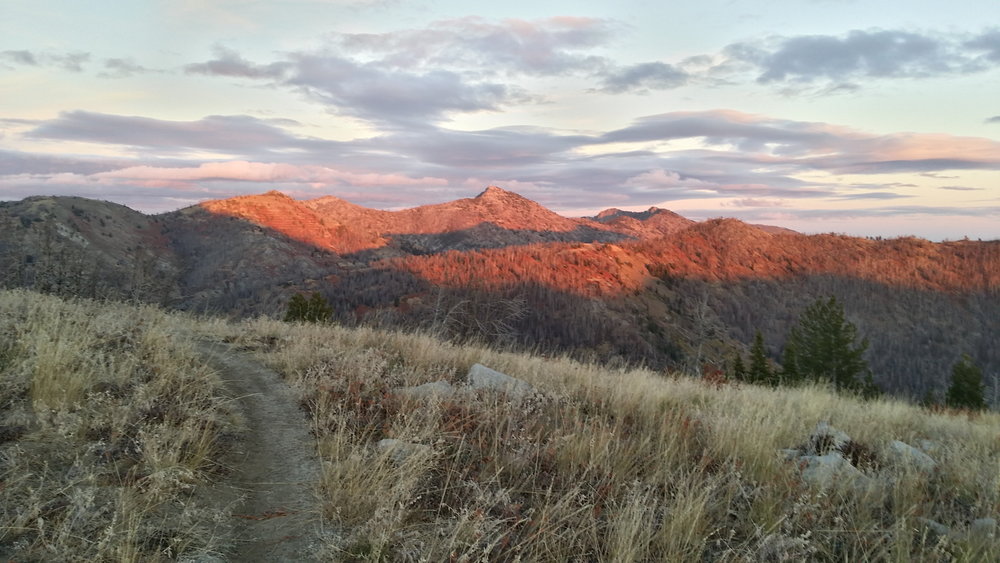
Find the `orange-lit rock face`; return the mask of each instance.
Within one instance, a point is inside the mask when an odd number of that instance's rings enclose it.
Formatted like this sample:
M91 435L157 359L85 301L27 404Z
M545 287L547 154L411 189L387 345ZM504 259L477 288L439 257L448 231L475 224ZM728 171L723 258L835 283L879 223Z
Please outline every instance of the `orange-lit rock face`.
M325 249L335 249L336 239L332 232L337 228L328 221L324 221L300 202L278 192L269 192L261 195L236 197L229 199L204 202L200 206L211 213L239 218L254 223L298 241Z
M749 225L733 219L712 220L697 224L668 211L654 208L644 212L605 211L594 220L564 218L521 196L491 186L477 197L393 212L369 209L329 196L301 203L277 192L203 203L201 207L212 213L241 218L304 243L343 254L386 246L395 235L448 233L490 223L509 230L558 233L586 227L627 235L633 239L616 244L558 243L533 244L478 251L450 251L424 256L411 256L378 262L375 267L403 270L441 286L493 290L530 284L588 297L607 297L635 292L659 277L685 277L713 281L736 281L746 279L785 279L798 276L829 275L859 278L899 287L953 292L1000 289L1000 243L953 242L936 244L920 239L873 240L833 235L807 236Z
M440 204L422 206L394 212L365 208L331 196L300 202L275 191L257 196L245 196L203 203L201 207L211 212L244 219L281 233L293 239L344 254L386 246L393 235L422 234L439 234L469 229L484 223L491 223L504 229L544 232L568 232L583 226L616 232L615 228L585 219L572 219L561 216L528 199L492 186L478 196Z

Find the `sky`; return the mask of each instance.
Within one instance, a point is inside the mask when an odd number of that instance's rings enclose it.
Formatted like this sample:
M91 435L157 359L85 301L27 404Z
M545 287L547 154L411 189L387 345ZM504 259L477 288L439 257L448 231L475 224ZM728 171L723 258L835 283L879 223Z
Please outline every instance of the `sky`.
M0 201L39 195L73 195L119 202L144 212L163 212L214 199L278 190L302 200L331 194L368 207L396 209L472 196L495 184L570 216L592 215L610 206L633 211L658 206L698 220L723 216L810 232L834 232L862 236L919 236L933 240L1000 239L1000 3L995 0L703 0L533 1L421 0L4 0L0 5Z

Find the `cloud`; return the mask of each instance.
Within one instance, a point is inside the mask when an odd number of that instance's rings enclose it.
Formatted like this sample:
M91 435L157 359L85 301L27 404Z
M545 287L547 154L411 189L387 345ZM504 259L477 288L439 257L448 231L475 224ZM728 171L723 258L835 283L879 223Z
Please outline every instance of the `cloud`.
M0 59L9 63L32 66L36 66L39 64L38 59L34 53L26 50L8 50L0 52Z
M131 59L115 58L111 58L104 61L104 67L106 70L97 75L106 78L125 78L140 74L154 72L153 70L140 65Z
M25 66L55 66L73 72L82 72L84 63L88 62L91 54L84 52L68 52L64 53L42 52L34 52L27 50L6 50L0 52L0 66L4 63Z
M1000 169L1000 143L991 139L935 134L904 133L884 135L875 135L822 123L785 120L731 111L716 110L701 112L678 112L641 118L628 127L606 133L599 137L600 142L635 142L701 138L709 147L734 148L715 155L730 161L739 160L761 166L795 168L802 171L822 170L834 173L854 173L929 172L958 169Z
M993 116L983 121L986 123L1000 123L1000 115L996 115L998 116Z
M608 43L619 24L596 18L556 17L537 20L510 19L497 21L471 17L434 22L426 27L373 34L339 33L329 34L324 48L289 52L270 63L256 63L221 45L213 48L214 59L184 66L185 73L267 80L277 85L293 88L338 112L387 125L445 121L452 114L499 110L505 106L539 101L521 88L498 77L588 75L601 72L609 63L589 51ZM651 75L644 80L654 85L665 78Z
M182 182L186 183L203 181L232 180L263 183L284 182L311 184L320 184L324 186L345 185L363 187L386 187L439 186L447 183L445 179L431 177L413 178L399 174L346 171L324 166L299 166L283 163L269 163L238 161L204 163L194 167L173 167L137 166L94 174L89 177L96 180L116 179L143 182L152 184Z
M344 113L382 123L409 123L444 120L449 112L496 111L503 105L517 101L526 101L529 97L517 88L498 83L465 81L458 73L446 70L433 70L420 73L385 69L373 64L360 64L352 60L330 55L300 54L293 57L294 67L285 83L298 88L309 96Z
M303 137L286 122L244 116L208 116L194 121L172 121L75 111L45 121L25 123L30 137L123 146L126 157L113 160L93 158L66 159L0 151L0 191L36 184L42 193L54 187L134 186L138 189L205 189L220 197L275 188L303 194L333 193L372 205L417 205L468 196L476 191L469 183L511 182L556 208L577 210L613 206L649 206L672 200L736 199L749 209L751 202L806 200L873 202L907 197L913 185L894 177L890 183L838 177L843 174L877 175L912 170L938 176L950 169L1000 170L1000 143L989 139L911 133L879 135L824 123L798 121L726 110L678 112L643 117L620 129L589 134L571 133L536 127L508 127L464 132L429 123L390 128L380 135L345 142Z
M673 89L687 84L691 77L688 73L672 65L660 62L649 62L624 67L607 72L603 77L600 91L608 93L617 93L645 89Z
M892 199L909 198L914 196L907 194L901 194L893 192L866 192L862 193L843 194L836 199L845 200L868 200L873 199L877 200Z
M984 32L965 43L965 47L971 50L982 53L983 58L995 63L1000 63L1000 29L991 29Z
M310 144L263 120L244 115L232 116L208 116L196 121L169 121L142 117L107 114L77 110L60 113L57 118L43 122L27 133L26 137L124 145L153 148L162 151L170 151L199 149L223 152L265 151L271 148L304 147Z
M277 62L264 65L253 63L245 59L235 51L218 45L212 48L215 58L205 62L185 65L184 70L190 74L195 74L250 78L269 78L276 79L282 77L291 64L284 62Z
M744 198L731 201L723 206L729 206L745 208L766 208L781 207L785 206L785 202L778 200L751 198Z
M613 37L618 25L609 20L580 17L555 17L536 20L509 19L496 21L475 17L434 22L425 28L374 34L331 34L331 41L346 53L374 57L380 66L410 69L417 67L444 68L541 76L552 76L581 71L590 71L602 65L604 61L601 57L585 54L587 50L603 45Z
M856 30L843 37L817 35L795 37L784 40L777 49L767 54L758 63L762 71L758 78L759 82L766 83L785 80L810 81L819 78L827 78L837 81L856 76L884 77L923 76L951 71L959 61L944 42L938 39L910 32L891 30L860 31Z
M937 189L949 190L954 191L980 191L985 188L972 187L964 186L942 186Z

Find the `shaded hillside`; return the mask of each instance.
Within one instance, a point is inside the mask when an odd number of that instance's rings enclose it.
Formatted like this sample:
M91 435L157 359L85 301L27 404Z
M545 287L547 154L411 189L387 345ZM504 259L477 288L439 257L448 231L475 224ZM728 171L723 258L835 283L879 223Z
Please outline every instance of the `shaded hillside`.
M27 287L50 293L100 298L131 299L159 302L169 302L177 299L180 261L172 252L160 218L145 215L118 204L75 197L33 197L17 202L0 202L0 284L7 287Z

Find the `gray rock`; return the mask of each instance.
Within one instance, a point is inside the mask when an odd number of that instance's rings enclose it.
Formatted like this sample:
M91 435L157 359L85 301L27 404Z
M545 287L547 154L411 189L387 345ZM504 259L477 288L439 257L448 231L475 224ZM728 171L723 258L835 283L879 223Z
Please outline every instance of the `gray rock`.
M974 520L970 525L969 530L969 535L978 539L986 539L994 537L997 531L997 519L987 517Z
M396 439L382 439L377 444L377 449L381 452L388 452L395 463L402 463L411 457L417 455L428 455L433 451L431 447L426 445L408 442Z
M886 450L886 456L889 461L900 467L916 469L923 472L931 472L936 468L937 464L935 460L922 451L898 440L891 441Z
M525 382L477 363L471 366L467 376L468 383L471 389L504 392L508 395L515 398L522 398L528 396L534 391L534 387Z
M416 399L422 399L439 398L453 394L455 391L454 387L447 381L440 380L412 387L399 388L394 391L399 395L403 395Z
M855 467L838 452L831 452L821 456L811 455L803 456L798 459L804 465L801 475L803 481L823 490L836 486L848 486L861 493L870 492L878 484Z
M850 436L843 432L833 427L826 421L820 421L816 426L810 437L809 444L809 449L806 453L813 455L821 455L826 453L831 450L839 450L851 440Z
M950 528L936 521L927 518L919 517L916 520L925 528L929 530L938 536L948 536L951 532Z
M923 439L919 440L917 444L920 450L929 455L934 455L940 450L940 446L936 443L930 440Z

